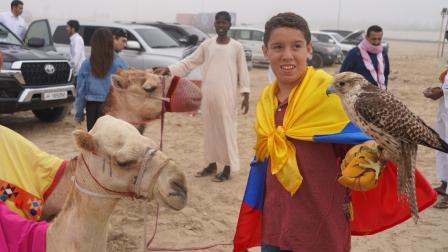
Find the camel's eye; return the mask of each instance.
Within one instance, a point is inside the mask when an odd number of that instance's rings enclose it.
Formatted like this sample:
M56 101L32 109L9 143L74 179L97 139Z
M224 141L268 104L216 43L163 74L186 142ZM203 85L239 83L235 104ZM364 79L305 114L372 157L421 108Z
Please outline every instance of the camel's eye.
M119 166L124 167L128 167L137 163L137 160L116 160L116 162Z
M154 91L158 88L155 86L151 86L147 87L144 87L144 90L149 93L155 92Z

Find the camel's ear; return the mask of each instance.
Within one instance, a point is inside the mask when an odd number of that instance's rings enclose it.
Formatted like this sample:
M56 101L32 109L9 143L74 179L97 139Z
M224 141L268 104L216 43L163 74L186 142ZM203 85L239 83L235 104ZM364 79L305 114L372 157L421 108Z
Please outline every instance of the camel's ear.
M97 151L98 147L96 142L92 135L89 134L89 133L82 130L76 130L72 133L75 139L76 145L81 149L94 153Z
M112 75L112 84L115 88L122 89L126 89L128 86L128 84L125 79L118 75Z

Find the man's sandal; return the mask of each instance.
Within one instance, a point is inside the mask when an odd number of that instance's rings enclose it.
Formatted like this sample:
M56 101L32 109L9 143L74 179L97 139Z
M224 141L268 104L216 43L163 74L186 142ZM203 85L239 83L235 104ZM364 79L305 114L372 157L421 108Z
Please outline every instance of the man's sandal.
M439 209L447 209L448 207L448 196L444 196L441 200L434 205L434 208Z
M205 168L201 171L196 173L195 177L202 177L216 174L217 170L217 168L213 168L207 167Z
M212 180L214 182L225 182L223 181L228 180L230 179L230 175L228 174L223 173L225 172L221 172L217 174Z

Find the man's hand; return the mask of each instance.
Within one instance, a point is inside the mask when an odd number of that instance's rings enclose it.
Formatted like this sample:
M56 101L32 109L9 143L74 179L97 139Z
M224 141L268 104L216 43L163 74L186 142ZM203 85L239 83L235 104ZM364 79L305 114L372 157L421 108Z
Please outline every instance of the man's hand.
M243 114L247 114L247 113L249 109L249 93L242 93L243 98L244 96L241 106L242 111L243 109Z
M443 90L439 87L435 87L431 88L427 88L423 93L426 98L429 98L433 100L436 100L443 96Z
M159 75L169 75L170 73L170 71L168 67L159 67L161 68L156 68L153 73Z

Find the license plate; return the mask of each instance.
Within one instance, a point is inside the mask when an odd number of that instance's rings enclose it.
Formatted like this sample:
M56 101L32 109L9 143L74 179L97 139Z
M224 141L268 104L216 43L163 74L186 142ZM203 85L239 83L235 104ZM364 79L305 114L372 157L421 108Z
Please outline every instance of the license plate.
M67 92L68 91L62 91L58 92L54 92L44 93L43 96L43 100L53 100L66 99L68 97Z

